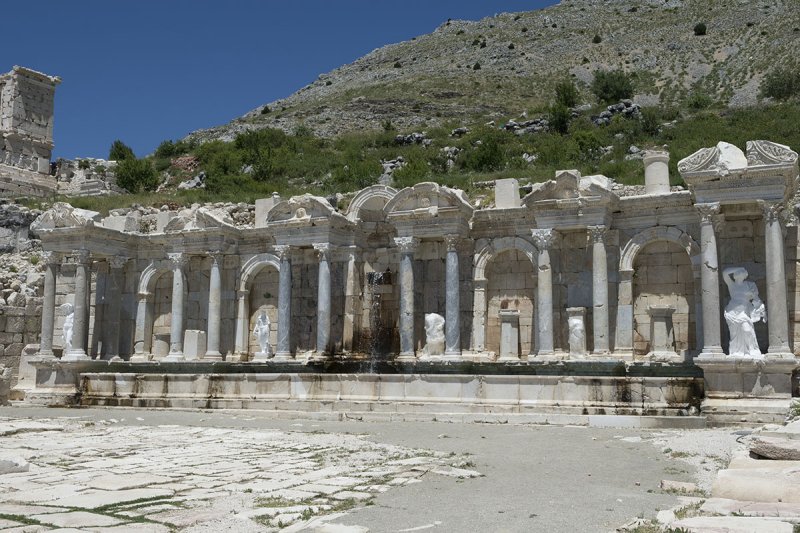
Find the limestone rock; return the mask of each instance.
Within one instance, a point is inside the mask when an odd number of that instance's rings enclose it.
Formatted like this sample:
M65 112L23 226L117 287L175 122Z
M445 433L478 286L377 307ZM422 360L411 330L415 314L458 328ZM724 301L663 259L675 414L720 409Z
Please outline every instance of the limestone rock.
M754 454L768 459L781 460L800 461L800 440L787 439L771 437L759 437L750 442L750 451Z
M796 467L787 468L771 468L724 470L720 470L712 488L712 496L718 498L724 498L749 501L770 502L800 503L800 468Z
M683 528L690 531L701 531L711 533L792 533L794 527L792 523L775 519L755 517L709 517L703 516L682 519L669 524L673 528Z

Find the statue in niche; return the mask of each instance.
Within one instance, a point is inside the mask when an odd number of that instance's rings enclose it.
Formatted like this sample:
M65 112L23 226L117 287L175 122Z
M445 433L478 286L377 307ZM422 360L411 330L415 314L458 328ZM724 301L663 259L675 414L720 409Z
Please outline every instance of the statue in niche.
M262 355L271 356L271 349L269 343L269 337L271 322L265 311L262 311L256 322L253 331L253 336L256 337L260 350L259 355L264 354Z
M729 355L736 357L763 357L757 342L754 325L759 320L767 321L765 306L759 297L757 288L754 282L746 280L748 273L744 267L728 267L723 272L723 278L729 290L730 300L725 309L724 314L728 327L730 336Z
M584 356L586 353L586 346L585 329L583 317L579 315L574 315L568 317L568 327L569 335L568 339L570 351L569 352L571 356Z
M72 344L74 328L74 306L70 303L66 303L61 306L62 310L65 315L65 319L62 328L63 350L63 354L69 353L72 349Z
M425 318L426 344L423 349L423 353L428 356L432 356L443 355L445 350L445 337L444 332L445 318L436 313L426 313Z

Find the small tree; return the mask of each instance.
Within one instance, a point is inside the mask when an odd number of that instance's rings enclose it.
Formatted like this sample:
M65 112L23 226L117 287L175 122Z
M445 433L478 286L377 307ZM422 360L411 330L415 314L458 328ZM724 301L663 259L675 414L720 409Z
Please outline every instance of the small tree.
M118 185L133 193L144 191L152 191L156 189L158 185L158 176L155 169L148 159L137 159L133 158L120 160L116 168L116 180Z
M568 108L575 107L578 102L578 91L574 83L570 78L557 83L555 87L555 97L556 103L564 106Z
M621 70L614 70L612 71L596 71L591 86L592 92L597 96L600 101L608 103L613 103L623 99L632 98L634 91L633 84L631 79L626 73Z
M706 35L707 31L707 27L705 23L704 22L700 22L695 25L693 29L695 37L696 36L702 36Z
M800 96L800 69L796 64L794 67L786 68L777 68L766 75L761 84L760 88L761 96L774 98L778 100L785 100L795 96Z
M562 135L568 132L571 115L569 108L561 103L556 103L550 108L549 115L549 128L553 131L562 134Z
M116 161L122 161L128 159L135 159L135 155L132 149L121 141L122 140L116 139L112 144L110 148L109 155L109 160Z

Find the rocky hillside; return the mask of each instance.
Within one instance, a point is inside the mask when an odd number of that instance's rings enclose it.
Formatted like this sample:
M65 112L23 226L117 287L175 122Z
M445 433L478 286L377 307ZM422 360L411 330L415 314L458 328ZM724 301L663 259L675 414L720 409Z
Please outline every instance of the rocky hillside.
M380 48L351 63L319 76L317 80L284 99L266 103L226 125L196 132L189 137L199 140L229 139L247 129L271 127L292 131L302 124L321 136L334 136L345 131L379 129L389 122L398 129L423 128L452 122L499 119L541 109L549 102L555 82L570 75L577 81L587 102L593 100L587 88L595 71L621 68L636 76L636 100L643 105L674 104L699 91L728 106L755 104L761 79L771 68L788 63L800 44L800 5L797 0L565 0L556 6L531 12L501 14L478 21L448 20L431 33ZM705 24L705 35L696 35L696 25Z

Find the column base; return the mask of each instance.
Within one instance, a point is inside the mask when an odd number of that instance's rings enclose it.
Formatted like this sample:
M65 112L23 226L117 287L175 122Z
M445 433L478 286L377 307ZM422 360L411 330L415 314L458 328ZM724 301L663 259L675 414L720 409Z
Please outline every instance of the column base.
M396 361L405 362L415 362L417 359L414 353L410 352L411 353L400 353L395 359Z
M150 354L142 353L135 353L130 357L129 362L147 362L149 361L151 356Z
M541 350L537 352L536 356L539 357L551 357L555 355L555 351L553 350Z
M170 352L166 357L161 360L164 362L181 362L185 360L185 358L183 352Z
M274 355L273 360L276 361L293 361L294 359L291 352L278 352Z
M770 359L795 359L795 355L792 353L791 349L787 346L783 346L775 348L770 347L765 355Z
M81 361L92 360L83 350L73 350L68 353L62 356L61 361Z
M257 362L262 362L271 360L274 356L268 352L256 352L253 357L250 361ZM242 359L247 360L246 356Z
M49 351L44 351L38 352L35 354L38 358L43 360L50 359L55 359L55 355L53 351L51 350L47 350Z
M512 362L517 363L521 361L520 356L507 355L505 356L500 356L494 361L501 363L505 363Z
M682 362L683 358L679 354L675 352L664 351L664 352L659 351L655 351L647 354L645 357L647 360L655 362Z
M714 358L725 358L726 355L720 346L711 346L709 347L704 347L700 353L698 357L703 359Z
M218 351L208 351L203 355L201 359L204 361L223 361L223 357L221 353Z
M315 352L309 356L307 360L310 362L323 362L332 358L327 352Z
M442 359L445 361L459 361L463 360L462 353L459 349L458 351L445 351L445 353Z

